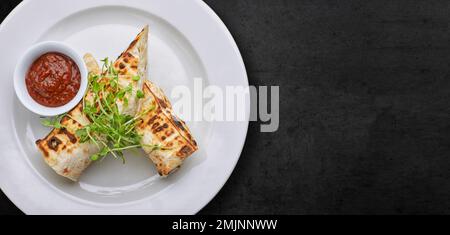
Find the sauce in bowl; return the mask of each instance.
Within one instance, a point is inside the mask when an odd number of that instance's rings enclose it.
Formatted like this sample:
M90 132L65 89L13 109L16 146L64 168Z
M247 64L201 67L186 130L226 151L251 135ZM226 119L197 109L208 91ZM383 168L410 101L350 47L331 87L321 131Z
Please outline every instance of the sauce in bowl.
M54 52L50 52L43 55L33 62L26 75L26 85L29 95L38 103L47 107L60 107L70 102L77 94L80 88L81 78L80 70L75 62L69 57L63 54Z

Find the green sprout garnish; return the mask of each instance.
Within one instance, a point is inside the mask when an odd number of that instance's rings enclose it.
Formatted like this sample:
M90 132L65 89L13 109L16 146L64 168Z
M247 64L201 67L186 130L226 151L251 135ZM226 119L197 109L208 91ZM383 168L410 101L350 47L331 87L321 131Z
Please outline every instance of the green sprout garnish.
M62 119L68 114L63 114L52 118L42 118L41 120L41 124L44 126L59 129L63 128L63 127L61 123Z
M122 159L125 164L124 152L122 151L146 147L153 151L160 150L168 150L161 145L149 146L141 144L141 137L137 132L135 128L140 122L142 117L155 109L153 106L133 116L121 113L116 101L123 101L124 107L128 106L128 98L133 92L133 88L131 84L126 87L120 87L118 73L114 68L112 63L106 57L103 61L102 71L102 75L89 74L89 86L91 99L83 98L83 114L90 120L90 124L76 131L76 134L79 138L81 143L91 142L97 146L100 152L91 156L91 160L95 161L100 160L110 154L117 159ZM60 122L64 116L59 116L54 119L43 121L43 125L55 128L62 128ZM135 95L139 99L144 98L144 93L139 89ZM134 76L132 79L136 81L140 80L140 76Z
M123 105L126 107L129 101L127 97L132 94L133 88L131 84L126 87L119 87L119 75L107 58L102 60L104 64L102 68L104 75L100 77L93 75L89 75L89 81L93 97L91 101L85 100L84 105L83 112L91 122L90 124L77 131L77 135L82 142L92 141L101 151L90 158L95 161L103 158L110 154L117 159L121 159L125 162L123 151L138 148L142 148L141 141L141 136L134 130L143 116L154 109L154 106L142 113L137 114L135 117L120 113L119 109L117 105L117 101L123 101ZM109 78L109 82L106 82L103 77Z
M133 78L133 81L139 81L140 80L140 76L133 76L132 80Z
M144 98L144 93L140 90L138 90L136 95L138 99L140 99Z

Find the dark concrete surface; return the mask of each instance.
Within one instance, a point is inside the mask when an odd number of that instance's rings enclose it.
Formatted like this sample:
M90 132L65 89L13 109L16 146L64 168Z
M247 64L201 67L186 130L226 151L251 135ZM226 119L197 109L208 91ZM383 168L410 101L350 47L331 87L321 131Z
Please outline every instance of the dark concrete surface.
M446 0L430 1L353 1L249 0L206 0L227 25L240 48L247 67L250 83L254 85L280 85L281 100L280 129L275 133L259 133L259 123L251 123L247 141L239 163L232 176L216 198L199 213L204 214L448 214L450 210L450 118L449 42L450 2ZM0 214L12 214L21 213L2 195L0 206ZM0 1L2 18L6 15L18 1Z

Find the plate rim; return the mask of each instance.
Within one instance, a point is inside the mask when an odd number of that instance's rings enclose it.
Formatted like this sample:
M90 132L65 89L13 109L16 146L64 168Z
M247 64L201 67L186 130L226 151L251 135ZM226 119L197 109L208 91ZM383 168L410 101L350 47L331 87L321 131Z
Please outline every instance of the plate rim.
M194 4L199 4L202 9L213 19L216 24L227 37L237 56L239 65L245 78L246 85L249 86L248 76L244 61L242 55L236 42L233 36L225 24L211 7L202 0L196 0L191 2ZM217 191L211 196L207 202L200 206L193 214L196 214L200 211L212 201L223 188L226 183L229 179L234 171L243 151L247 139L250 117L250 104L247 104L245 108L246 114L244 133L242 137L243 141L242 140L241 146L237 146L239 154L233 163L233 167L228 172L222 181L223 181ZM17 5L5 18L0 25L0 36L4 29L4 28L15 15L32 0L24 0ZM26 215L28 210L20 205L20 203L15 203L12 193L5 190L1 186L1 189L8 199L18 208Z

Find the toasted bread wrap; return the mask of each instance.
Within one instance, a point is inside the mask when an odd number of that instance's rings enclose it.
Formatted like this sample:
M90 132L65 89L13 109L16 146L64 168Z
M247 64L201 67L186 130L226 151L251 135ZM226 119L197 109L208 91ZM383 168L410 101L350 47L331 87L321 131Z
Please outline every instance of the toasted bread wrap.
M91 142L81 143L79 138L76 136L76 132L90 123L89 119L83 114L83 102L81 102L60 121L63 128L53 130L44 138L36 141L37 147L42 154L45 161L56 173L69 179L74 181L78 180L82 173L91 163L90 157L100 151L98 146ZM135 116L138 106L138 100L135 93L142 88L142 85L147 76L147 55L148 25L133 41L127 49L118 58L113 65L115 69L119 74L119 86L126 87L131 84L133 89L132 93L126 96L128 101L125 106L124 100L118 100L117 104L121 113ZM100 74L101 71L95 59L88 53L84 59L90 73L96 74ZM89 90L84 99L89 99L93 94ZM139 81L132 78L139 75Z
M181 166L184 160L198 150L198 146L186 124L173 113L171 104L161 89L149 81L145 81L143 88L144 97L141 102L138 113L146 113L143 117L140 124L136 127L137 131L142 137L141 142L145 151L156 166L158 173L162 176L167 176L173 172ZM158 149L152 146L160 146Z

